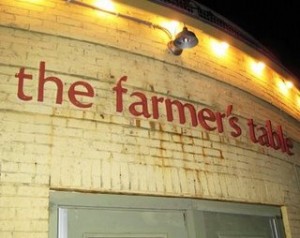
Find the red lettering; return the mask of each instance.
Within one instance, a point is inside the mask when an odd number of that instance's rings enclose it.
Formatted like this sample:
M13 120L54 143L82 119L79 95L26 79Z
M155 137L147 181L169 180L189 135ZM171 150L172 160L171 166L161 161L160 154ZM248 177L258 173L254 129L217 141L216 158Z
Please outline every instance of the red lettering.
M285 140L283 133L282 127L279 125L277 128L277 135L279 144L279 148L280 147L282 152L287 152L287 150Z
M127 76L123 76L117 83L117 84L113 89L115 92L116 90L116 111L118 112L122 112L123 110L123 97L122 95L128 91L127 89L122 87L122 81L126 82L127 80Z
M159 98L155 96L154 96L151 98L152 102L152 107L153 119L157 119L159 118L159 114L158 103L161 102L161 104L164 100L165 99L161 97Z
M256 125L254 124L253 119L249 119L247 124L249 127L250 138L252 142L256 143L258 142L255 135L255 129Z
M264 127L261 127L257 129L259 130L263 133L258 137L258 142L260 145L269 147L270 145L268 136L268 132Z
M148 110L147 99L145 95L139 92L135 92L130 95L131 96L136 96L140 98L141 100L140 102L136 102L131 104L129 107L129 109L130 113L136 116L138 116L142 115L147 118L149 118L151 115ZM137 106L141 106L141 110L139 113L136 109Z
M277 150L281 147L283 152L285 152L285 146L283 142L283 137L281 127L278 128L281 135L279 136L277 132L273 132L272 125L270 120L267 120L266 123L266 127L268 134L270 145L270 146L276 150Z
M238 122L238 118L236 117L232 117L229 119L229 123L232 128L234 131L231 132L231 135L234 137L239 137L242 133L242 131L240 127L237 123Z
M192 104L186 103L184 104L177 100L171 101L170 99L166 99L165 101L167 114L167 119L168 121L172 121L174 120L173 113L172 105L176 105L176 106L178 110L179 118L179 122L182 124L186 123L186 118L185 114L184 109L187 108L189 109L191 118L192 126L196 126L198 125L196 116L196 112L195 108Z
M294 148L293 147L293 143L291 139L290 138L286 138L285 140L285 144L286 150L289 156L290 155L294 155L294 154L290 149Z
M213 127L207 124L207 122L215 122L216 120L215 114L210 109L204 108L198 112L198 118L199 122L203 128L207 130L212 131L216 129L216 127Z
M25 74L25 68L21 68L18 73L14 76L19 79L18 88L18 92L17 94L19 99L26 101L30 101L32 98L32 96L28 96L24 94L24 80L26 79L30 79L30 80L32 79L32 75L28 74Z
M249 130L250 134L250 138L252 142L257 143L257 141L260 145L270 147L276 150L280 149L283 153L287 152L288 155L293 155L294 153L290 150L293 148L293 144L291 140L288 138L284 137L282 128L279 124L276 131L273 131L272 124L270 120L266 120L266 127L260 127L256 130L263 132L259 135L258 139L256 139L255 130L256 125L253 123L253 119L249 119L248 122Z
M83 103L77 100L76 96L78 95L88 97L94 97L94 91L91 85L85 82L81 81L77 81L70 86L68 93L69 98L73 105L74 105L80 108L87 108L91 107L93 103ZM81 86L85 88L85 91L80 91L76 90L77 85L78 86Z
M223 124L223 120L222 120L225 116L225 114L224 113L216 112L216 119L218 131L220 133L224 132Z
M62 104L63 98L63 84L61 80L59 78L55 77L49 77L45 78L45 62L40 62L39 75L38 95L38 101L43 102L44 98L44 89L45 83L51 81L55 83L57 87L56 103L58 104Z

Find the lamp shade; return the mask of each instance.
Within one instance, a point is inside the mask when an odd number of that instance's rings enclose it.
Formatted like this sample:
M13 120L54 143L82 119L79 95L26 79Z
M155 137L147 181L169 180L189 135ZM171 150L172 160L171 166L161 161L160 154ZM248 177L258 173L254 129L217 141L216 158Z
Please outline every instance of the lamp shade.
M182 31L176 35L174 42L174 45L180 49L192 48L198 44L198 40L195 34L187 29L187 27L184 27Z

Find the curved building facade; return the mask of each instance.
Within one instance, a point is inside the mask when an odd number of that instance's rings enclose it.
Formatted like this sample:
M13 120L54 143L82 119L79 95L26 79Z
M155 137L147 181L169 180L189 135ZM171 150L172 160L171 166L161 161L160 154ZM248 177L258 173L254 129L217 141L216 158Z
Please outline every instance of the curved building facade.
M6 238L129 237L178 237L219 238L240 237L263 238L299 237L300 232L300 103L299 84L293 76L272 57L258 42L224 18L193 1L142 1L42 0L1 0L0 5L0 99L0 237ZM167 46L178 40L178 34L185 27L198 37L198 45L174 55Z

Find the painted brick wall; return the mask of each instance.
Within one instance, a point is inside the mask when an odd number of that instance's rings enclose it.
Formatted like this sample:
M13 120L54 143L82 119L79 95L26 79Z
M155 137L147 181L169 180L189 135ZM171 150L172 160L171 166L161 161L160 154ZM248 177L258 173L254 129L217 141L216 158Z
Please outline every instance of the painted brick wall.
M48 237L48 225L49 189L83 191L180 196L278 205L282 206L287 225L286 230L288 237L296 237L300 232L300 190L299 186L300 146L299 110L295 91L288 96L280 95L275 82L269 83L276 73L269 68L263 78L259 80L247 70L246 63L250 57L233 46L226 62L211 55L208 47L210 36L196 28L193 29L200 38L200 44L196 50L185 51L181 57L176 57L167 52L166 45L168 39L164 33L149 27L112 16L99 15L97 12L57 0L1 0L0 5L0 111L0 237ZM232 114L238 118L243 134L237 138L230 136L231 128L226 120L223 133L205 131L201 126L193 127L188 116L186 124L181 124L176 116L174 122L168 122L163 103L160 107L160 119L131 115L127 107L137 99L129 94L134 92L142 92L149 99L154 96L178 100L195 105L196 109L209 108L216 112L226 112L228 105L233 105ZM293 156L251 143L246 124L251 117L258 124L263 125L268 118L275 125L282 125L285 133L294 143ZM77 81L88 82L95 91L95 97L81 99L87 103L93 103L92 108L82 109L71 104L67 94L70 85ZM51 82L46 84L43 103L37 101L38 91L39 68L41 61L45 62L46 76L58 77L64 83L63 104L55 104L57 87ZM33 98L26 102L17 97L18 79L14 76L24 66L26 73L32 75L32 80L25 80L24 92ZM116 112L116 95L113 88L123 75L129 78L122 84L128 91L124 96L124 112ZM160 21L161 17L136 8L125 6L119 10L154 22Z

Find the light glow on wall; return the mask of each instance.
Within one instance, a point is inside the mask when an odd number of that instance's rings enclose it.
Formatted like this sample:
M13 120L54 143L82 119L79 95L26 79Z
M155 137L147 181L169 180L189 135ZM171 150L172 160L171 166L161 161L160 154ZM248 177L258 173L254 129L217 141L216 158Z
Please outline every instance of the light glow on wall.
M229 47L229 44L225 42L220 42L216 40L212 39L214 40L211 40L211 46L212 50L217 57L223 57L225 56L227 51Z
M285 95L289 94L288 93L288 89L285 83L283 82L285 81L280 81L279 83L278 81L278 86L281 93Z
M23 0L23 2L34 3L32 4L41 3L45 1L46 0Z
M104 10L108 11L113 12L115 11L115 7L112 1L110 0L96 0L94 4L97 7Z
M290 89L293 87L293 83L289 81L287 81L280 79L277 84L278 84L279 90L282 94L286 95L288 94Z
M89 0L93 2L93 5L85 3L81 0L64 0L71 3L76 3L83 6L93 8L97 7L98 13L102 15L109 16L109 15L114 16L122 17L126 19L147 25L156 29L159 29L165 32L171 40L175 38L178 33L182 30L184 24L179 22L175 20L169 20L161 21L158 23L154 23L150 21L143 20L133 16L130 16L117 12L116 5L110 0ZM267 77L271 71L275 72L270 68L266 73L264 72L266 67L265 63L260 62L248 55L247 58L248 63L246 65L248 69L250 74L264 80L264 83L270 83ZM212 38L212 37L207 35L205 40L205 44L210 46L212 51L216 57L222 58L222 62L225 58L228 52L229 44ZM288 94L290 89L294 87L293 83L290 81L284 80L278 77L276 82L271 83L277 85L278 91L285 95ZM44 0L19 0L35 3L46 1ZM296 105L300 99L298 101L298 95L296 101ZM291 90L291 93L294 93L294 90Z
M285 81L286 86L289 90L290 89L294 86L293 83L294 82L289 81Z
M254 74L258 76L261 76L265 68L265 64L262 62L254 62L254 60L251 64L251 68Z
M180 29L180 23L178 21L174 20L170 21L166 21L161 23L160 25L167 29L169 31L173 38L177 35L176 34L182 30L182 26Z

